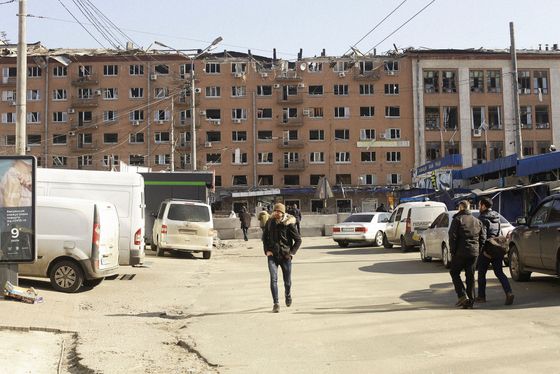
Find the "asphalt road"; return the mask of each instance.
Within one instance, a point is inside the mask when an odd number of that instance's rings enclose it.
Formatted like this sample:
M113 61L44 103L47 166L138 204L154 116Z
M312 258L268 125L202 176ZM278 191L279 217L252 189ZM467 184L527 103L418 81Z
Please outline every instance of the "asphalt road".
M122 275L131 274L131 279L119 278L104 282L96 288L71 295L54 292L48 283L37 281L21 282L37 288L46 301L37 305L0 301L2 315L0 347L0 373L29 372L27 367L14 367L15 362L29 351L36 352L32 372L51 373L55 365L63 372L134 373L467 373L476 372L493 373L560 372L560 281L554 277L536 275L529 283L512 283L516 297L514 305L506 307L500 285L490 272L486 303L471 310L455 309L456 300L449 275L440 262L421 263L418 252L402 253L398 247L391 249L364 247L338 248L330 238L304 238L304 243L293 264L293 304L289 309L282 304L280 313L273 315L266 261L258 240L228 242L224 248L217 250L209 261L190 256L157 258L150 252L146 268L122 268ZM6 330L2 326L66 332L38 340L30 333L26 339L23 331Z

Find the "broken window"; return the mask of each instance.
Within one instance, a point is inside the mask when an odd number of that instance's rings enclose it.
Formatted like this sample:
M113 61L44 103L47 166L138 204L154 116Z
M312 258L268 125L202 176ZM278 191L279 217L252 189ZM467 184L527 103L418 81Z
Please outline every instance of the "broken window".
M310 85L308 88L308 94L313 96L318 95L323 95L323 86L321 85Z
M350 185L351 183L351 174L336 174L335 178L335 184L340 185Z
M457 92L456 89L456 73L453 71L443 71L442 76L442 92L450 93L454 93Z
M78 69L78 76L81 77L88 77L92 75L93 70L91 65L80 65Z
M323 63L321 62L310 62L308 65L308 71L311 72L318 72L322 71Z
M247 64L245 63L232 63L231 66L231 71L232 73L245 74L246 72Z
M426 142L426 160L429 161L433 161L441 158L440 151L441 143L439 142Z
M548 82L547 71L534 71L533 74L533 81L534 93L537 94L548 94Z
M217 131L207 131L206 134L206 141L209 142L220 142L221 140L221 132Z
M518 93L521 94L531 94L531 90L530 73L529 71L519 71L518 74Z
M469 72L470 90L471 92L478 93L483 93L484 91L484 72L481 70L470 70Z
M245 131L232 131L232 141L235 142L246 142L247 140L247 132Z
M269 164L273 163L273 153L271 152L260 152L259 154L258 152L257 162L260 164Z
M118 134L116 133L104 133L103 135L104 143L107 144L113 144L118 143Z
M160 64L155 66L154 70L156 74L167 75L169 74L169 66L164 64Z
M550 128L549 119L549 115L548 106L535 106L535 124L537 129L546 129Z
M209 119L215 119L213 120L221 119L221 110L219 109L207 109L206 112L206 118Z
M521 122L522 128L529 129L533 128L532 127L532 107L530 106L520 106L520 112Z
M495 130L500 129L502 128L501 117L501 107L499 106L489 106L488 109L488 128L491 129Z
M335 107L334 110L334 117L337 118L349 118L350 116L350 108L348 107Z
M385 84L384 87L385 95L398 95L399 93L399 84Z
M454 142L453 140L448 141L450 142L445 142L445 149L446 155L460 154L459 153L459 144Z
M272 140L272 131L268 130L261 130L257 132L257 139L261 141L268 141Z
M268 85L261 85L257 86L257 96L272 96L272 86Z
M239 185L247 185L247 176L245 175L234 175L232 178L232 185L236 186Z
M391 72L396 73L394 72L398 72L399 68L399 62L396 60L392 60L390 61L385 61L384 64L384 70L390 75L392 75Z
M142 88L130 88L129 94L129 98L134 99L139 99L144 97L144 89Z
M144 160L144 156L142 155L131 154L130 156L129 154L129 164L135 166L140 166L144 165L145 161ZM105 163L108 166L111 159L116 156L105 156L103 157L108 157Z
M423 72L424 84L424 92L427 93L435 93L439 92L439 71L434 71L426 70Z
M479 129L483 123L486 125L484 107L472 107L471 110L472 124L472 128L475 129Z
M501 91L501 71L497 70L491 70L487 71L487 92L490 93L500 93Z
M350 135L349 130L350 129L335 129L334 136L335 136L335 140L349 140Z
M53 134L53 138L52 143L55 145L65 145L67 142L67 136L64 134Z
M490 142L490 160L495 160L504 156L504 143L501 141L493 141L495 142Z
M232 153L232 163L235 164L239 165L243 165L248 163L248 157L246 152L241 152L237 151L240 149L236 149L236 152Z
M308 113L310 114L308 114L310 118L323 118L323 108L319 107L314 107L316 108L309 108Z
M259 175L258 178L258 185L261 186L272 186L273 184L273 175Z
M375 112L375 108L372 106L368 106L366 107L360 107L360 117L373 117Z
M386 106L385 109L385 117L388 118L399 118L400 116L400 107L396 106Z
M373 140L375 139L375 129L360 129L360 141Z
M425 121L425 126L426 130L439 130L440 128L440 114L439 107L425 107L425 111L424 115Z
M373 69L374 68L373 61L360 61L359 64L359 70L362 75L368 72L371 72Z
M314 141L323 141L325 138L324 130L309 130L309 140Z
M260 119L272 119L272 108L261 108L257 109L257 118Z
M457 107L448 107L444 106L443 109L443 117L444 129L449 130L453 130L457 129L458 125L458 114Z
M486 154L486 146L485 142L472 142L472 152L473 164L475 165L484 163L487 159Z
M285 175L284 178L284 184L287 185L299 185L300 183L300 179L299 175Z
M210 153L206 154L206 163L209 164L221 164L221 153Z
M312 152L309 154L310 158L310 163L315 163L313 164L320 163L325 163L324 152Z
M242 97L246 96L246 86L232 86L232 96L235 97Z
M534 145L533 141L523 141L523 155L526 156L530 156L534 155Z
M136 133L131 133L129 139L129 143L134 144L144 143L144 133L140 132Z
M364 152L361 152L361 162L367 163L371 163L376 161L376 152L374 151L368 151Z

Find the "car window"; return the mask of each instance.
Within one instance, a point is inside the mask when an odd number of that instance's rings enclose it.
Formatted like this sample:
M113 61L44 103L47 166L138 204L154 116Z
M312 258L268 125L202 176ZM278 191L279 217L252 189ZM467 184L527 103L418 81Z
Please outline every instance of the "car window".
M444 213L439 223L438 222L438 227L443 227L447 228L449 225L449 215L446 213Z
M442 218L443 213L442 215L441 213L441 215L437 216L433 222L431 223L430 227L438 227L439 223L439 222Z
M167 216L170 220L184 221L195 222L210 222L210 215L209 210L206 206L185 204L170 204L169 209Z
M547 222L548 216L551 208L552 202L553 201L549 201L538 208L538 209L531 219L531 225L538 225Z
M160 219L164 218L163 217L166 206L166 203L162 203L160 206L160 207L157 218Z
M397 211L394 211L391 215L389 219L389 222L394 222L396 217Z
M387 214L379 214L378 217L377 222L381 223L383 222L387 222L387 220L389 217L389 215Z
M396 221L400 221L403 211L403 208L402 207L398 209L396 215L395 219Z
M357 215L351 215L343 222L371 222L374 216L373 214L361 214Z
M552 207L551 207L548 219L548 223L560 223L560 200L554 200Z

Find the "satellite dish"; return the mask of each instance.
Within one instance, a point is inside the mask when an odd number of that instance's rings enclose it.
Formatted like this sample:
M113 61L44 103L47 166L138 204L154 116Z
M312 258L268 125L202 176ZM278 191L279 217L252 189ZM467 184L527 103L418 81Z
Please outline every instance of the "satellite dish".
M307 67L307 63L303 62L302 62L299 67L301 71L305 71Z

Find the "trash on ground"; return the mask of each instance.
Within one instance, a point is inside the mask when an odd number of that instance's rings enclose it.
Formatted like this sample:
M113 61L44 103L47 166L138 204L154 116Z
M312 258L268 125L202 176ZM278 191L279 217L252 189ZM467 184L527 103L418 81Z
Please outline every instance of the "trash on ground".
M43 302L43 298L39 296L35 289L33 287L27 288L15 286L10 282L6 280L5 286L4 284L3 294L5 298L9 298L18 300L23 302L32 304L37 303Z

